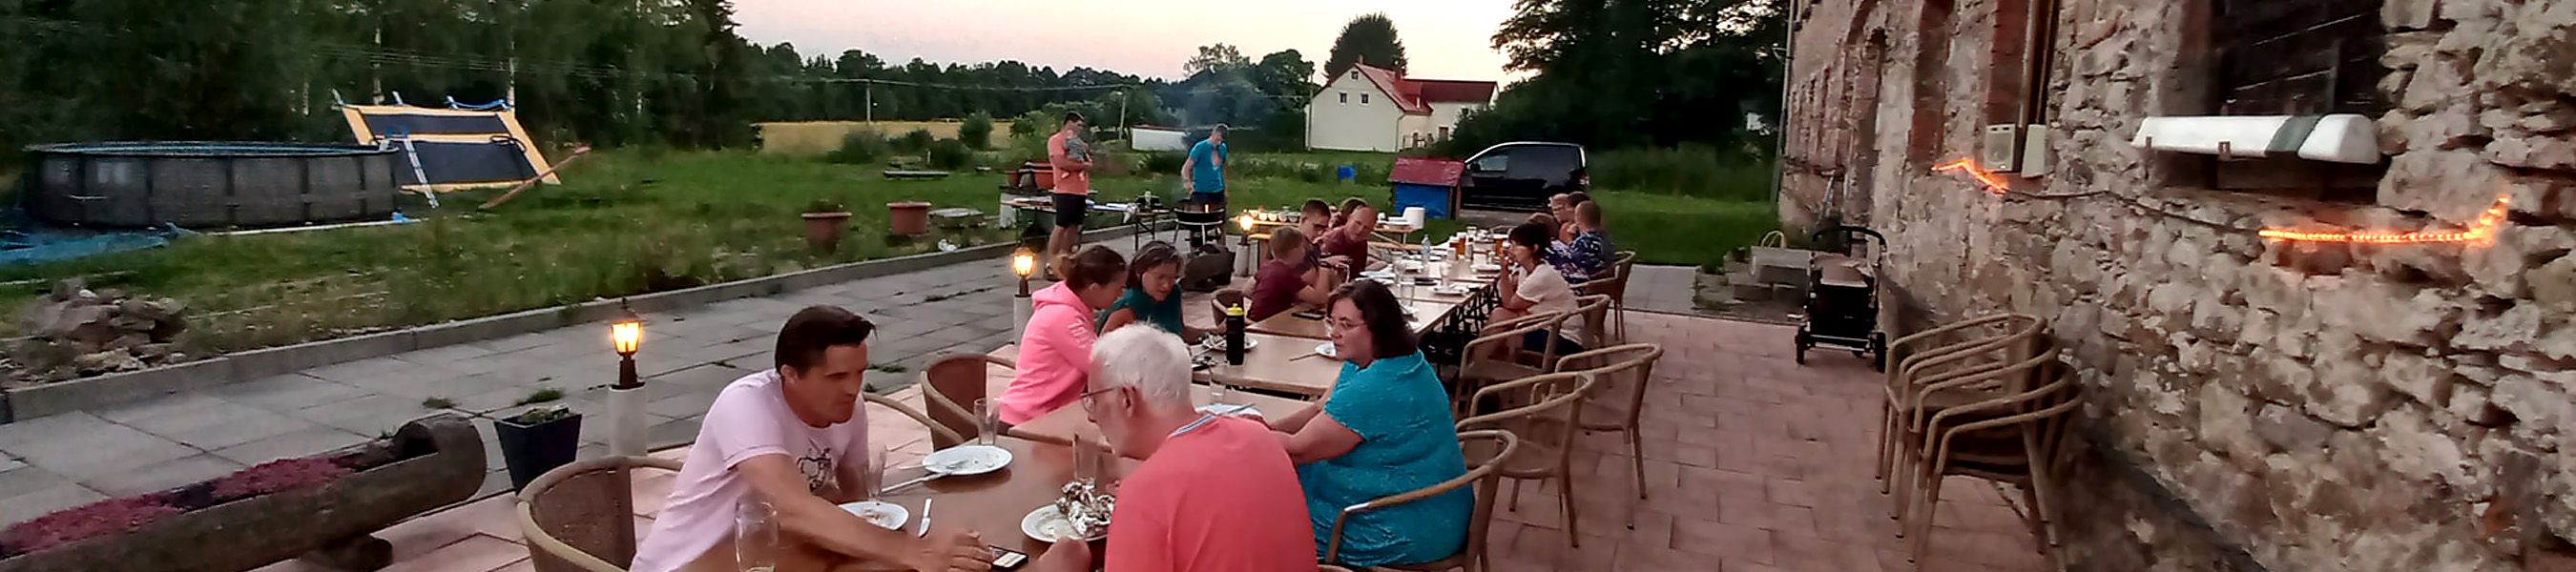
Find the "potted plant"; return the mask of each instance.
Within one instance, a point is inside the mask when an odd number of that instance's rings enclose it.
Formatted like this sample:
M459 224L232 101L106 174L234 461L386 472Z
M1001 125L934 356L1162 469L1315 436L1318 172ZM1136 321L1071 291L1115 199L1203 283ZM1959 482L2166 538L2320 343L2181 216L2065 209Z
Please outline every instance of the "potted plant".
M805 222L806 238L809 247L818 252L825 253L832 253L836 251L844 233L851 214L837 201L829 199L818 199L809 204L802 216Z
M544 473L574 460L579 447L581 416L561 406L535 408L495 421L496 436L515 490L523 487Z

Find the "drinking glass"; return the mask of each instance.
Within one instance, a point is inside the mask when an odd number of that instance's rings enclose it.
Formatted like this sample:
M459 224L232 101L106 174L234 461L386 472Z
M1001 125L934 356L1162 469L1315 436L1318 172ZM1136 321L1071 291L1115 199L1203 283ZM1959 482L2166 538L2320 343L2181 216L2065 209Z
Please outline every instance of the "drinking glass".
M863 464L860 473L860 481L857 485L858 497L864 500L875 500L881 492L887 482L888 455L885 450L880 449L867 452L865 458L860 460Z
M1213 383L1208 385L1209 401L1209 406L1221 406L1225 404L1228 396L1229 387L1220 383Z
M977 434L975 443L981 445L993 445L995 436L998 431L999 424L997 407L990 398L976 400L975 411L977 418Z
M735 517L735 546L737 569L743 572L771 572L775 567L778 548L778 528L777 515L773 506L763 500L751 499L738 505Z

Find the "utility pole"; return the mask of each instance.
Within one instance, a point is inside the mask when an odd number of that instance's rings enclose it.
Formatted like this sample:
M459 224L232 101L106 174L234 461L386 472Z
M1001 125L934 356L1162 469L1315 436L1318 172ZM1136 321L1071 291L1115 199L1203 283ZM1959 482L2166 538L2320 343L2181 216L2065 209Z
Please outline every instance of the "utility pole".
M1124 90L1114 92L1119 99L1120 105L1119 123L1121 139L1129 141L1130 149L1133 145L1131 134L1128 129L1126 118L1126 110L1128 99Z
M873 113L875 106L873 102L873 85L862 81L864 94L863 101L865 109L863 113L867 123L873 125Z

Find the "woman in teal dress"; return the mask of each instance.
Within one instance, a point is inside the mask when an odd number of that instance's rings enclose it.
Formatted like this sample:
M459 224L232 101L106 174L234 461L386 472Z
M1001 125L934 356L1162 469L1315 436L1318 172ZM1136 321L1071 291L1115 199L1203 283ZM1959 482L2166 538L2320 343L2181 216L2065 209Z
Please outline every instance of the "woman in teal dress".
M1364 280L1347 283L1331 298L1329 322L1336 354L1346 362L1333 388L1321 403L1273 422L1298 470L1321 551L1329 545L1332 526L1344 507L1428 487L1464 475L1467 469L1443 386L1419 350L1398 302L1382 283ZM1472 491L1461 489L1422 500L1356 514L1344 523L1337 565L1362 566L1429 562L1452 556L1463 548L1473 511Z
M1195 343L1204 335L1205 331L1194 331L1184 325L1182 301L1178 286L1182 262L1175 247L1162 241L1154 241L1140 248L1130 266L1127 288L1122 296L1098 316L1099 331L1105 333L1132 323L1144 323L1181 337L1186 341Z

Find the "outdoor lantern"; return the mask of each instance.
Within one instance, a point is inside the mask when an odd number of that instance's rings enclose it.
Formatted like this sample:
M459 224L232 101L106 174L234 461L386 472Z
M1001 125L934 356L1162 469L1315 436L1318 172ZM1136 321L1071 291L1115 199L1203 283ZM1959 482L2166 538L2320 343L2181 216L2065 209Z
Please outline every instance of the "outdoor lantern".
M1013 338L1017 339L1024 333L1026 325L1033 315L1033 302L1029 288L1029 280L1036 270L1036 254L1028 248L1023 247L1014 252L1011 258L1011 270L1019 279L1019 289L1017 295L1013 298L1014 326Z
M610 323L612 348L620 357L620 370L616 383L610 386L608 409L610 434L608 446L612 455L631 456L645 454L646 399L634 357L640 348L642 319L621 301L620 315Z
M1012 271L1019 279L1019 296L1025 297L1030 295L1028 284L1029 279L1034 273L1036 269L1036 257L1032 251L1024 247L1014 252L1011 259Z
M1251 213L1247 212L1239 216L1237 220L1240 228L1248 234L1252 231L1257 220L1255 216Z

